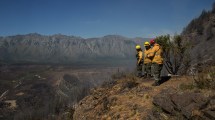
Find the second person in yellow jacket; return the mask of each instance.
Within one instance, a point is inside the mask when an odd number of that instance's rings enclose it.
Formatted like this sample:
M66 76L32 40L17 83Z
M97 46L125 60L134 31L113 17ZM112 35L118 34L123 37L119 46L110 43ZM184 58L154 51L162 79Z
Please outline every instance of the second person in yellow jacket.
M151 48L150 43L149 42L145 42L144 44L145 48L144 53L144 77L150 78L151 76L151 67L152 59L147 57L148 54L150 54Z

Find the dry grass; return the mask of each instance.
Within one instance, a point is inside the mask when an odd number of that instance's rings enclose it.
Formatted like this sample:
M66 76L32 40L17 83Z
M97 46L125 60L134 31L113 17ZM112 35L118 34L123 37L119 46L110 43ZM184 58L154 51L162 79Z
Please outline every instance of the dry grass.
M192 80L192 82L190 83L184 82L179 85L179 87L181 90L185 90L202 89L208 89L215 90L215 66L204 65L203 63L203 65L199 65L191 75L191 77L187 76L183 77L188 81Z
M211 66L209 67L205 67L201 70L202 71L193 76L194 84L197 88L204 89L215 89L215 66Z
M100 102L102 103L97 104L93 111L84 112L85 115L89 117L93 117L94 116L96 111L103 111L99 117L99 119L105 119L103 120L112 119L130 119L132 120L145 119L148 114L149 110L153 109L154 105L152 104L153 98L156 95L160 93L163 89L167 89L170 87L177 89L180 84L183 83L192 83L192 79L187 80L185 77L172 78L172 79L156 87L151 86L151 85L154 81L154 80L139 78L133 75L133 74L129 74L125 76L114 81L114 83L109 86L104 85L105 88L101 88L98 90L103 89L102 94L106 94L107 100L108 102L107 107L108 109L103 110L101 109L103 105L103 101ZM80 109L84 109L85 105L83 106L79 106ZM89 98L89 101L86 99L84 100L90 103L92 102ZM163 118L168 118L164 114ZM88 107L87 103L85 107ZM99 99L101 98L96 98ZM79 113L81 112L80 110Z

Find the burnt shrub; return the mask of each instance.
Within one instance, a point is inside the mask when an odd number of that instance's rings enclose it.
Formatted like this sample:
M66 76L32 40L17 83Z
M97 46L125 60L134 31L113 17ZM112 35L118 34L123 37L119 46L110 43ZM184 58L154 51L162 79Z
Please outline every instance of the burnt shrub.
M202 71L193 76L194 84L197 88L204 89L215 89L215 66L208 66L206 67L207 66L203 67L204 69L199 70Z

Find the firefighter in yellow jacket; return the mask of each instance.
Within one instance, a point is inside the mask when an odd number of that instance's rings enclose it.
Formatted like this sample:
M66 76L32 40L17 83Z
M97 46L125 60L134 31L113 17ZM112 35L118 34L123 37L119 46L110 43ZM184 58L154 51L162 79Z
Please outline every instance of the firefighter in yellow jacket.
M140 45L136 45L136 49L137 53L136 55L137 61L137 77L142 77L142 73L143 59L143 53L141 48Z
M144 53L144 77L149 78L151 77L151 67L152 59L147 57L148 54L150 53L151 47L149 42L145 42L144 44L145 48Z
M152 47L151 52L150 50L150 54L147 55L147 57L152 59L152 64L151 68L152 70L152 74L154 78L155 82L151 85L154 86L159 86L160 84L161 76L160 78L162 68L163 66L163 57L162 55L163 51L161 46L160 45L156 43L154 39L152 39L151 41L150 39L150 44Z

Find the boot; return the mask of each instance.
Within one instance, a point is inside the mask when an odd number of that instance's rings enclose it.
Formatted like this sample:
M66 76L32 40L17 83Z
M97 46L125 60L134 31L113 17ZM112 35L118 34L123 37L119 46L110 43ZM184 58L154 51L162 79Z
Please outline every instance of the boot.
M142 77L143 77L142 73L140 71L137 75L137 77L141 78Z
M150 78L150 74L147 74L147 78Z
M149 73L147 77L149 78L153 78L154 77L150 74Z
M161 84L157 81L156 81L151 85L154 86L159 86Z
M147 76L145 73L143 76L144 79L148 77Z

